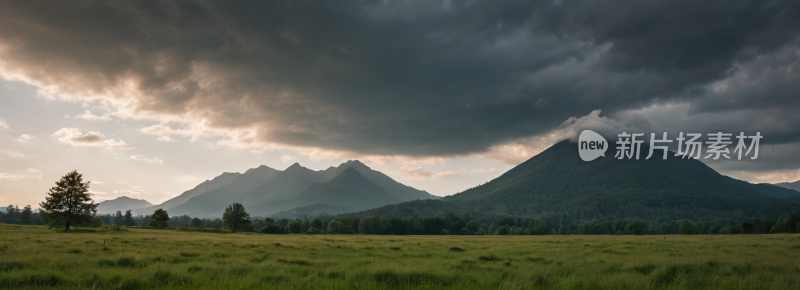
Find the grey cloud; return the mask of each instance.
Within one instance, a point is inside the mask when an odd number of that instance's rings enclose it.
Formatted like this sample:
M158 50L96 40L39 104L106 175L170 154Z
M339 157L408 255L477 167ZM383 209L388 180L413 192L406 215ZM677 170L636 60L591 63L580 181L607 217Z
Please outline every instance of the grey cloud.
M300 2L292 1L222 2L192 1L35 2L17 1L0 3L0 44L8 48L0 53L0 75L17 76L67 95L109 98L123 102L130 114L195 121L205 120L207 126L222 130L249 130L255 132L255 141L301 147L314 147L380 155L445 156L482 152L494 145L549 132L571 117L581 117L596 109L630 127L659 129L651 116L636 113L642 108L672 103L696 103L694 114L710 111L704 104L716 98L731 99L711 92L708 85L735 77L737 72L763 68L778 70L786 61L763 62L763 58L790 58L789 52L797 48L798 8L794 2L668 1L531 1L385 1ZM759 105L764 112L785 110L797 102L787 97L775 97L773 102ZM788 76L784 87L774 86L789 95L795 75ZM739 103L756 102L748 91L740 91ZM786 113L785 122L798 123ZM727 111L742 110L733 104ZM798 134L793 129L782 134Z

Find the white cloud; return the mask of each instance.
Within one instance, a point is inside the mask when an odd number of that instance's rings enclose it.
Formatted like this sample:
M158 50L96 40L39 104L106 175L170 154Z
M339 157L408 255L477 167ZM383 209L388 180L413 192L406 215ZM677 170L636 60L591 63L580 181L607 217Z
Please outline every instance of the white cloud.
M206 129L204 120L200 122L192 125L192 127L181 129L174 129L171 127L161 124L152 125L138 130L145 134L161 136L159 139L165 137L172 139L168 136L174 136L191 137L192 142L205 137L224 136L229 135L225 131L221 131Z
M26 170L19 173L0 173L0 180L5 180L14 181L24 179L41 179L42 172L35 169L31 168Z
M580 118L570 117L557 128L547 133L490 147L486 152L474 154L475 155L513 165L521 163L540 153L558 142L569 139L575 141L580 131L587 129L593 130L601 134L613 132L614 136L618 132L622 132L626 130L638 130L616 120L604 117L600 117L601 110L594 110L589 114ZM644 126L650 126L646 122L637 125Z
M456 176L458 174L455 172L451 172L447 171L449 172L440 172L432 175L432 178L444 178Z
M25 143L33 141L35 137L28 134L22 134L16 139L18 142Z
M105 135L99 132L90 131L84 134L78 128L62 128L53 134L52 137L56 139L60 142L74 146L99 147L104 147L112 149L133 149L126 144L123 140L116 141L112 139L106 139Z
M418 178L422 179L427 178L443 178L455 176L457 175L457 173L448 171L446 172L432 173L427 169L417 166L413 166L405 165L394 171L401 174L402 174L410 178Z
M91 185L103 186L108 185L108 183L100 181L91 181Z
M0 118L0 129L10 129L10 128L7 124L4 119Z
M89 110L86 110L84 114L75 116L76 119L81 119L93 121L99 120L104 121L108 121L111 119L110 118L109 114L105 114L101 116L92 114Z
M404 165L396 170L395 171L399 173L401 173L407 176L407 177L416 178L426 178L431 176L432 174L430 171L421 167Z
M25 158L26 156L24 154L17 150L11 151L13 150L8 150L0 149L0 154L6 155L6 156L14 158Z
M293 156L287 155L285 155L280 158L279 162L283 163L287 163L293 161L295 158Z
M162 136L157 139L159 141L168 142L172 142L177 140L173 139L169 136Z
M476 169L469 172L473 173L489 173L494 172L498 169L494 168L489 168L491 169Z
M142 161L154 164L163 164L163 160L162 160L158 158L150 159L146 158L141 155L134 155L130 157L131 159L139 161Z

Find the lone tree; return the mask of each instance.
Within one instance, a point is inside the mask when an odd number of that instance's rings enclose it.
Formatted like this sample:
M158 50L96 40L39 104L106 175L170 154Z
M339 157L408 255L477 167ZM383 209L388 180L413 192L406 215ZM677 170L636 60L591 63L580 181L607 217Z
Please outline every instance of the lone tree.
M148 225L148 226L153 227L167 227L168 225L169 218L168 213L164 210L160 208L158 208L150 218Z
M226 225L231 228L234 233L244 225L250 224L250 216L245 210L244 206L238 203L234 203L227 207L223 215L223 220Z
M51 224L57 226L64 225L64 231L70 231L70 226L74 223L87 223L96 213L97 204L92 201L91 195L88 191L90 185L90 181L82 182L82 175L75 170L66 174L46 193L45 201L39 204L45 212L42 213Z

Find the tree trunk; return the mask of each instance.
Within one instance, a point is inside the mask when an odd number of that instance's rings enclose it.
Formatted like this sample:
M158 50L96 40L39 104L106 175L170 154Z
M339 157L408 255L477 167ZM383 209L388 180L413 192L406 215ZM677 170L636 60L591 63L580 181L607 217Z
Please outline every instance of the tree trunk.
M66 232L70 230L70 221L66 221L65 228L64 232L65 231Z

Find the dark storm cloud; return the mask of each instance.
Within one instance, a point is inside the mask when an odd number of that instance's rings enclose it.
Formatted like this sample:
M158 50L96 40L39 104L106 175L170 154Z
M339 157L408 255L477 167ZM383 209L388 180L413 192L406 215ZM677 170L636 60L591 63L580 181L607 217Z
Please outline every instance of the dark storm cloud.
M642 124L648 117L624 113L658 104L689 103L691 114L716 111L722 128L731 115L754 106L763 113L786 111L799 103L790 93L799 79L796 73L785 74L786 81L765 90L781 92L764 104L745 89L728 93L715 93L709 85L740 76L745 72L759 74L759 64L776 71L787 64L779 56L797 50L798 5L789 1L475 1L343 1L339 2L259 1L237 2L191 1L32 2L18 1L0 3L0 73L48 87L56 93L78 97L105 98L121 101L127 114L205 123L210 128L256 132L250 141L358 152L363 154L424 156L468 154L508 141L550 131L572 116L583 116L597 109L610 116L625 116L628 122ZM715 99L732 100L725 106L711 106ZM780 133L787 137L798 133L793 129Z

